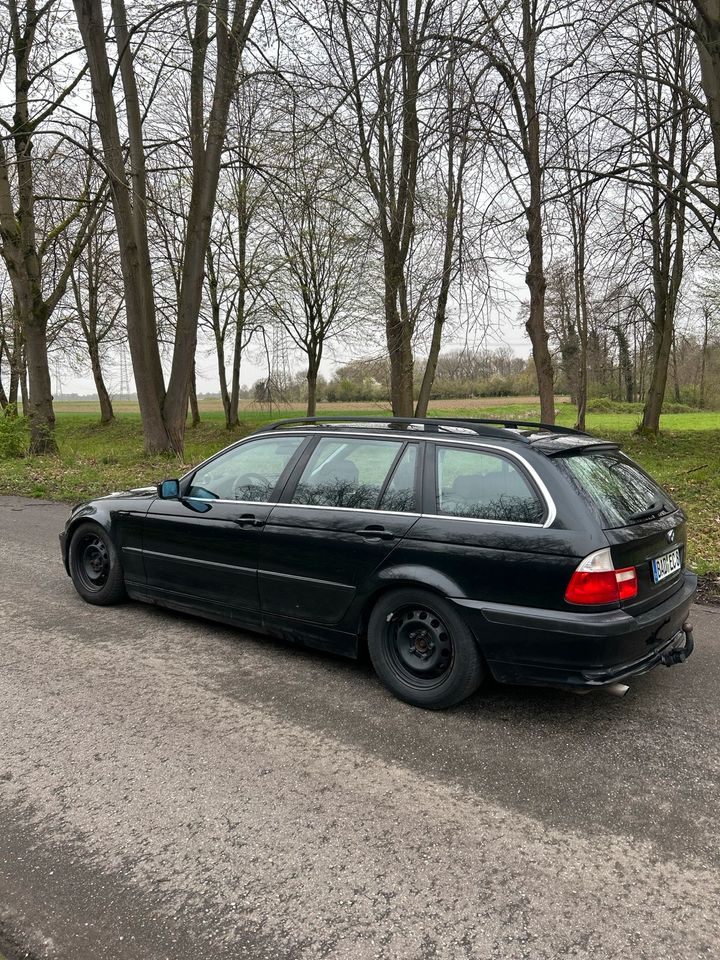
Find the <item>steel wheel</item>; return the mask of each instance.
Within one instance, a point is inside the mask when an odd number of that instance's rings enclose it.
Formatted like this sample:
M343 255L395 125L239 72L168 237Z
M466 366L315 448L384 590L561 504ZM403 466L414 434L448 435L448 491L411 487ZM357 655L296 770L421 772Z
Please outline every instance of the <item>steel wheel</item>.
M94 604L105 605L117 602L125 597L124 575L117 550L109 533L94 522L83 522L72 532L68 553L69 571L78 593L88 602Z
M78 545L77 564L77 573L84 587L91 591L101 590L107 582L110 572L110 559L106 545L103 539L95 534L89 534L84 536Z
M409 587L395 590L381 596L373 608L368 625L368 650L375 670L386 685L396 696L415 705L433 709L441 709L458 703L476 690L484 676L483 662L477 643L463 618L447 599L419 588Z
M396 610L386 622L383 641L388 661L401 680L417 689L428 689L441 683L452 668L454 656L453 642L449 629L437 614L429 607L414 605Z

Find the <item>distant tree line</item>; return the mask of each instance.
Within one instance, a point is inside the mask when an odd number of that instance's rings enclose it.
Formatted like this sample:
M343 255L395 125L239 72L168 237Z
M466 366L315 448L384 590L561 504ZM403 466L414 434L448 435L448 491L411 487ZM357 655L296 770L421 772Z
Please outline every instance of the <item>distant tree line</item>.
M214 363L228 428L238 425L242 363L249 353L266 361L265 398L290 388L288 372L302 363L302 395L311 414L319 399L358 388L350 375L324 381L320 372L330 355L381 357L383 377L371 377L398 415L425 414L433 396L538 392L543 420L554 421L556 391L570 392L582 427L590 400L600 394L643 405L641 430L656 434L665 400L717 403L720 134L720 9L714 0L665 0L632 4L594 0L416 0L221 0L73 0L7 0L0 11L0 401L6 415L27 414L33 454L56 451L52 368L92 374L105 423L114 419L108 370L127 351L148 451L182 452L187 422L198 422L197 365ZM504 370L471 365L493 351L451 351L448 343L478 343L499 318L524 324L531 361L508 359Z

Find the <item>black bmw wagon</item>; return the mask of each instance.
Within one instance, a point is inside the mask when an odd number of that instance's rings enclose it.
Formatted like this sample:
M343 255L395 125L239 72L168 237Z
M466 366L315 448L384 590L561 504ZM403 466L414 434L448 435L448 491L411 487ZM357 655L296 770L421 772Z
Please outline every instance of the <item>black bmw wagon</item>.
M447 708L474 693L488 673L501 682L586 688L612 686L659 665L685 661L694 646L688 614L697 578L685 569L686 516L663 490L615 445L575 430L522 421L376 418L281 420L224 449L177 480L166 480L155 487L113 494L75 506L60 538L65 566L82 598L93 604L111 604L128 596L353 657L366 649L379 678L397 697L424 708Z

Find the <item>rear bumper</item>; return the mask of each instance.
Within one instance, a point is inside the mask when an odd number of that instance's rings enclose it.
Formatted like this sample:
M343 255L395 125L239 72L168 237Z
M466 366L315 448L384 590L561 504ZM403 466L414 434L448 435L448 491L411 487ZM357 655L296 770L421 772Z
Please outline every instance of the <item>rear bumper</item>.
M644 673L661 664L671 665L687 658L693 650L692 631L688 623L689 609L697 588L697 577L685 571L681 587L670 597L649 611L636 616L619 609L600 613L581 613L549 610L458 599L454 601L476 636L493 676L501 682L579 687L601 686Z

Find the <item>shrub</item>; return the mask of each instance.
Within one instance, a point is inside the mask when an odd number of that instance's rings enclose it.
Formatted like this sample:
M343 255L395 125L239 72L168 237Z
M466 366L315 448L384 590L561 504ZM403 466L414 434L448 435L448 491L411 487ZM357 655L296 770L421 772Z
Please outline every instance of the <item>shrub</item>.
M26 418L12 416L6 415L0 415L0 460L14 459L24 457L26 453L28 440Z

